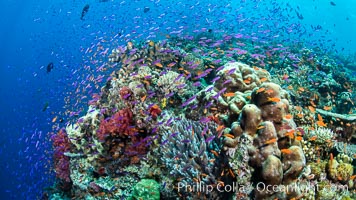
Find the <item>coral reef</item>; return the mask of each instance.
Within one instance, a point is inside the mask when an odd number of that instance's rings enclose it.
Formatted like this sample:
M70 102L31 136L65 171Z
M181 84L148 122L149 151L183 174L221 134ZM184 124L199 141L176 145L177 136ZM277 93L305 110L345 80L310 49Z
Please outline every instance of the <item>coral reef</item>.
M216 49L210 46L216 45L208 39L198 41L176 38L159 42L149 41L138 43L131 41L114 49L109 57L113 70L99 94L93 94L87 114L52 136L56 174L67 198L80 199L274 199L316 199L353 198L353 193L330 191L331 186L355 188L352 162L356 151L351 142L355 136L355 123L352 91L354 84L340 84L346 77L336 72L336 62L308 49L302 49L297 52L287 52L281 47L276 47L274 51L266 53L270 47L254 49L255 44L247 43L248 51L239 46L232 46L241 42L238 37L228 39ZM244 189L230 191L224 191L235 184ZM270 185L280 189L276 191L266 190L263 185ZM321 190L305 190L312 186L319 186ZM58 194L53 194L51 198L57 198Z

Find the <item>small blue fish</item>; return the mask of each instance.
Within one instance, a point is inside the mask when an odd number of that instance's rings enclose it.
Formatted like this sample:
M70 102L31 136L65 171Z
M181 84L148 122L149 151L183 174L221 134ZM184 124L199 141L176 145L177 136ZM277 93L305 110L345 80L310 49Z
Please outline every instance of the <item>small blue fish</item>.
M186 106L198 96L196 95L193 96L186 101L181 105L181 107L185 107Z

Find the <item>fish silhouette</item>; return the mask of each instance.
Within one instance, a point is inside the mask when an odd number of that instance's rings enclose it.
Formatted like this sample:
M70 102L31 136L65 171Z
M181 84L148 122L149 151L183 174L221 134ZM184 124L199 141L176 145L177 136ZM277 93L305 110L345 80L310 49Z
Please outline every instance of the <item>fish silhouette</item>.
M145 7L144 9L144 13L146 13L151 9L149 7Z
M46 70L48 74L49 73L50 73L53 68L54 68L54 65L51 61L47 66Z
M87 4L83 7L81 15L81 18L79 19L84 20L84 16L86 15L89 10L89 6L90 8L89 4Z

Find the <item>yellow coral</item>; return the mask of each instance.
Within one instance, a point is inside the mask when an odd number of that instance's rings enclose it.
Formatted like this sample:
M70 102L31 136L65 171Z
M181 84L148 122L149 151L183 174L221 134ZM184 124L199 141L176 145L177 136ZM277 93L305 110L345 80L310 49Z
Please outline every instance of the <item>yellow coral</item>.
M338 162L337 160L332 158L332 155L328 163L328 167L327 168L329 177L335 182L339 182L337 181L344 183L348 182L353 173L353 168L352 164L346 162L342 162L344 161L340 159L341 157L342 156L338 156Z
M353 173L353 166L351 164L347 163L340 163L337 168L337 170L338 174L337 179L342 182L345 183L349 180Z

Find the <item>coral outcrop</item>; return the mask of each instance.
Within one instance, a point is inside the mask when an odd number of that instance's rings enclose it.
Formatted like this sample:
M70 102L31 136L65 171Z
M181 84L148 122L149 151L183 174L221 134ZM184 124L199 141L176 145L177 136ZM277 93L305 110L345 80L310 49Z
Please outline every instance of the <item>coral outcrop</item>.
M241 140L250 140L250 144L247 147L249 159L249 165L254 168L256 175L262 178L257 178L256 182L262 182L268 185L289 185L297 181L298 177L302 171L306 164L306 159L300 145L301 136L297 129L289 110L288 94L278 85L270 82L261 83L255 78L251 78L249 83L255 87L248 87L242 91L236 90L242 88L226 89L235 92L248 92L248 89L253 90L251 94L251 99L242 107L238 120L232 124L229 134L224 140L224 144L226 152L233 151ZM265 199L284 196L286 195L290 198L299 196L300 192L288 194L284 191L274 192L267 192L256 188L255 193L256 197ZM255 69L251 68L247 70L251 75ZM243 82L242 76L240 82ZM230 162L234 162L232 159Z

